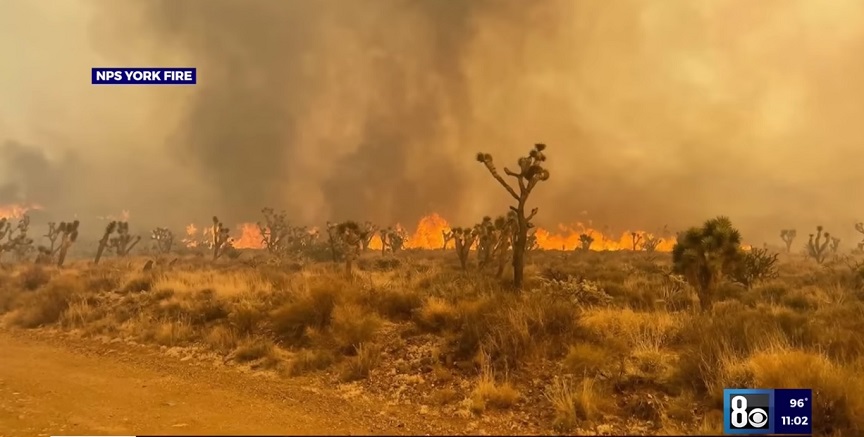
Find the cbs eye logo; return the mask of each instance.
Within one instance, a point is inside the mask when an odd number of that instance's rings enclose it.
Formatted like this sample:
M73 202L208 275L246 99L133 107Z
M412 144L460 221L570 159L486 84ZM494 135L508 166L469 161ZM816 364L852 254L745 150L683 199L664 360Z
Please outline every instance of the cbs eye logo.
M760 395L752 395L748 396L740 395L736 395L731 398L730 413L730 423L733 428L742 429L763 429L769 427L770 416L768 410L768 402L758 402L762 399L753 399Z

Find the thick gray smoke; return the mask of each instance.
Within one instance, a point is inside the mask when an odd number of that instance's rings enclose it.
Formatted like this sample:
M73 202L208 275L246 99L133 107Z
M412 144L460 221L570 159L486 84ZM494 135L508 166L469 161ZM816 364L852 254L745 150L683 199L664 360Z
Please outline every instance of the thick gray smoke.
M547 142L552 176L534 195L541 225L591 220L596 227L655 230L667 224L675 230L718 214L730 215L752 242L774 241L779 227L797 227L802 234L819 222L850 239L852 222L864 218L864 205L851 201L850 191L864 182L858 162L864 158L864 132L855 126L864 115L863 61L856 55L864 44L864 5L855 0L838 0L826 9L809 0L747 2L736 0L670 2L567 0L498 1L472 0L151 0L129 1L84 0L72 7L45 1L3 3L0 19L4 65L10 71L0 91L15 96L0 105L0 127L8 136L57 154L68 148L88 170L75 176L77 189L66 196L63 208L83 215L130 211L133 218L149 224L202 222L215 212L229 221L254 221L263 205L287 209L300 223L349 218L409 224L434 211L457 223L472 223L482 216L505 210L508 198L473 157L478 150L493 153L499 166L510 164L536 142ZM93 88L87 82L89 66L189 65L199 68L199 85L183 88ZM47 188L73 177L59 170L43 177L0 174L0 196L32 195L49 209L56 200ZM31 56L12 51L12 37L29 41Z

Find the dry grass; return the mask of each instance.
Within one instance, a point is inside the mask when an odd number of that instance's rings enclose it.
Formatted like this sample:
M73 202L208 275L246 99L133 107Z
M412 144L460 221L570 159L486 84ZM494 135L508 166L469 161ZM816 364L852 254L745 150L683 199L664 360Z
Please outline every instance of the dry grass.
M574 382L567 379L557 379L545 390L545 395L554 408L554 418L553 427L560 431L569 431L582 421L596 421L602 418L602 414L611 412L612 407L610 394L602 391L594 379L590 378L582 378Z
M362 259L352 280L345 278L339 265L312 263L289 269L187 260L172 268L140 273L141 260L110 260L95 267L79 261L62 270L29 265L0 271L0 317L6 325L23 328L48 326L131 339L172 347L197 345L254 367L275 368L285 359L285 375L294 376L316 372L339 381L390 382L393 372L428 383L422 395L432 405L449 406L463 399L476 414L519 406L540 416L547 412L558 430L588 429L614 415L652 423L654 432L714 434L722 431L722 389L726 387L806 387L814 389L814 432L825 436L864 432L864 280L840 267L820 267L793 257L784 257L778 278L749 290L726 284L720 290L714 309L704 314L694 310L692 292L675 288L660 272L667 255L650 260L637 253L533 253L525 293L511 293L487 273L461 272L452 252L417 252L382 261L373 254ZM557 289L541 282L540 278L583 278ZM554 381L543 390L536 390L536 381ZM425 356L410 355L408 350L425 350Z
M472 393L471 398L470 410L477 414L484 412L487 408L498 409L506 409L514 406L519 399L519 392L507 381L500 382L496 381L495 374L491 367L487 364L483 365L477 384Z

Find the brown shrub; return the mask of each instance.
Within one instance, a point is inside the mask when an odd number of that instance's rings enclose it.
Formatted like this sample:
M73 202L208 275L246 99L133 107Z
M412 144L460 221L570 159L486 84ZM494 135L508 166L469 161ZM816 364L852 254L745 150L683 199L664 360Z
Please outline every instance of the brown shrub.
M72 300L83 293L82 283L74 277L60 277L50 282L41 289L22 295L16 303L17 309L11 320L13 324L26 328L33 328L58 322Z
M367 378L372 370L380 363L381 355L381 348L373 344L365 344L358 347L355 356L350 357L343 363L339 377L344 382L348 382L355 381Z
M337 306L333 312L330 327L331 333L338 349L344 353L349 354L356 352L360 345L373 341L375 336L381 325L381 320L375 315L364 311L361 306L350 304L343 304Z
M309 292L293 302L287 303L271 313L270 319L274 332L280 340L290 345L302 345L308 340L307 329L311 328L320 329L326 328L330 323L333 311L340 291L329 287L321 287L319 288L312 288Z
M37 264L28 267L21 272L18 278L20 287L28 291L33 291L49 283L51 279L51 275L45 268Z

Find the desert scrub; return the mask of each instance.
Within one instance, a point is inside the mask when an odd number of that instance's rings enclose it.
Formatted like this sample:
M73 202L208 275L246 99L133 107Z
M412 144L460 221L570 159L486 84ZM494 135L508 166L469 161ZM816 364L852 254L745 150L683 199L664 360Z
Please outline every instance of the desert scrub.
M37 290L23 293L16 301L16 308L11 320L14 325L26 328L33 328L58 322L73 300L77 297L83 295L83 288L80 279L72 276L60 276Z
M278 339L287 345L296 346L302 346L308 342L308 328L320 330L329 327L339 294L339 290L328 287L315 287L300 295L293 301L285 304L270 314L270 322Z
M340 304L334 309L330 326L330 330L337 349L343 353L348 354L352 354L357 351L361 344L372 342L381 326L381 321L374 313L370 313L360 306L355 304Z

